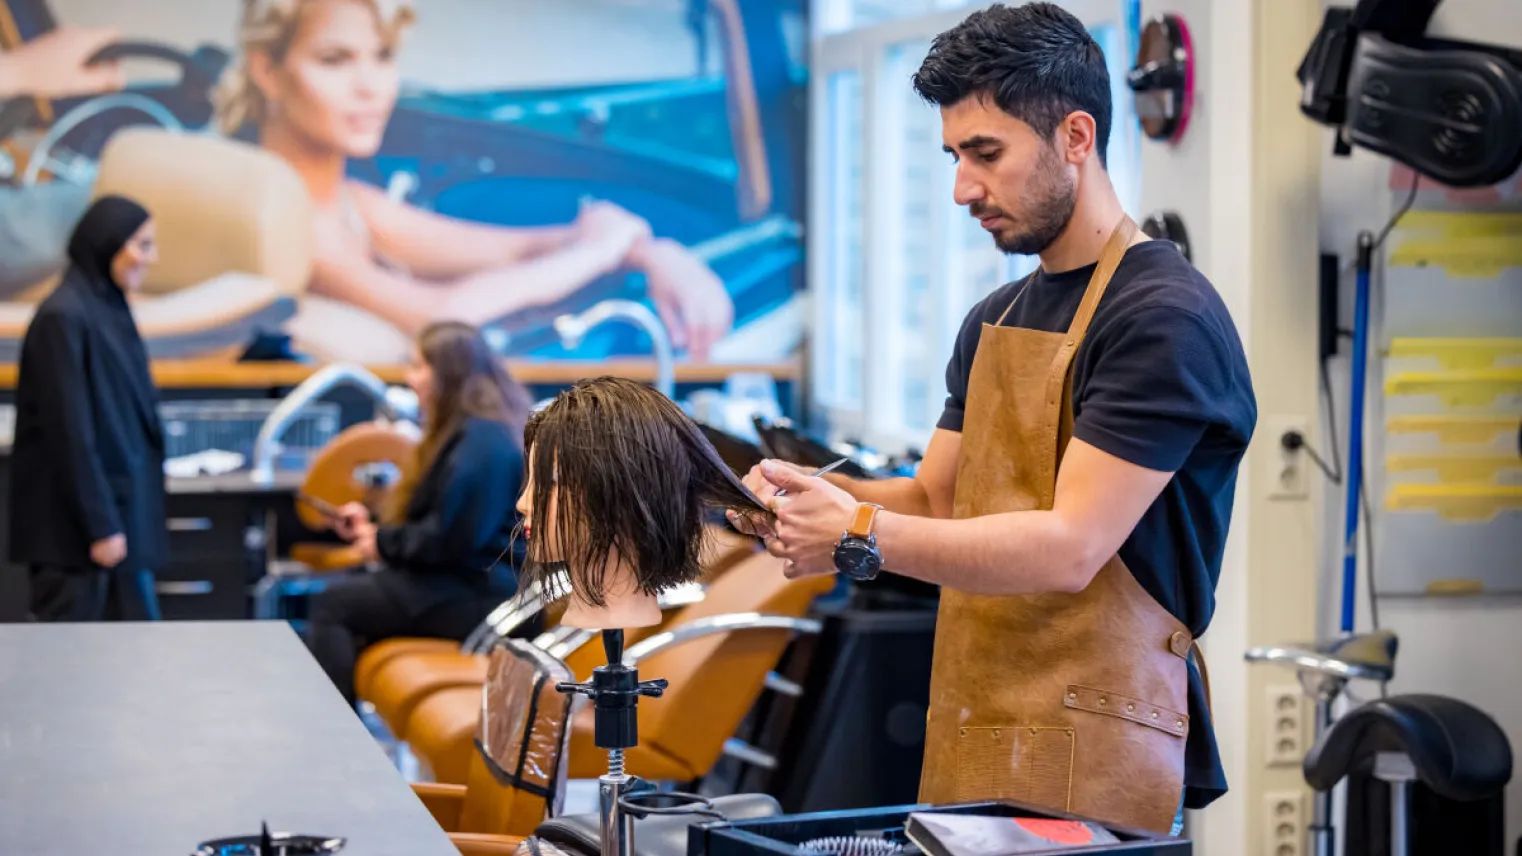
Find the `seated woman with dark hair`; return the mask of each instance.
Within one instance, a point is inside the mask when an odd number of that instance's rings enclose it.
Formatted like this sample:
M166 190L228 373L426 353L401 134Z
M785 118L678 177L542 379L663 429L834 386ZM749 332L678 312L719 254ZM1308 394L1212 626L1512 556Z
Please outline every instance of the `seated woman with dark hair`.
M515 505L524 480L523 429L533 404L526 390L511 378L475 328L456 321L431 324L420 336L406 380L418 396L426 428L413 465L406 469L391 506L378 525L363 504L344 505L334 529L381 569L342 578L314 597L309 611L308 646L348 701L354 702L353 673L357 657L365 647L395 636L421 636L463 640L497 605L515 592L522 549L514 544L519 518Z

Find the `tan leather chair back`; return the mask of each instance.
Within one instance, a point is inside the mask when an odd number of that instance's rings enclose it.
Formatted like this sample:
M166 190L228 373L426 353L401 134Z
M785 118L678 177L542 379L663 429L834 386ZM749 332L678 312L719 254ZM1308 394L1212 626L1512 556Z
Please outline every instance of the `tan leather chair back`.
M414 464L417 441L396 428L376 422L355 424L341 432L318 452L308 469L301 492L336 506L351 502L361 502L376 512L383 511L398 478L383 488L374 488L356 478L362 467L372 464L393 464L399 475ZM314 530L328 529L331 524L320 511L307 503L298 501L295 507L303 524Z
M722 753L723 745L757 700L767 675L775 666L794 635L787 630L739 630L682 643L652 655L637 665L641 680L666 678L670 684L662 697L640 699L640 742L701 771L710 770ZM763 551L743 560L712 582L703 601L684 608L672 625L676 627L706 616L750 612L802 618L816 597L836 586L836 576L828 575L789 580L783 574L783 561Z
M315 242L312 204L302 180L283 159L253 145L200 133L178 133L156 128L127 128L113 135L102 152L94 195L119 194L136 200L151 212L156 223L159 261L149 269L142 291L148 294L170 293L193 286L230 272L249 274L272 281L281 294L295 295L304 291L310 278Z
M458 832L526 836L547 817L558 814L563 804L573 695L557 691L558 682L574 680L565 663L523 640L509 639L496 643L489 656L487 677L482 694L482 715L477 734L478 749L468 773Z

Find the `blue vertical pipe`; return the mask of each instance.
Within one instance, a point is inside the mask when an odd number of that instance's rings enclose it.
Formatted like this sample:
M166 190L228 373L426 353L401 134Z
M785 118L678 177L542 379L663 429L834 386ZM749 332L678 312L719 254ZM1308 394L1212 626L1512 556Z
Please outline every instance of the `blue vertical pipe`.
M1345 539L1344 543L1341 630L1345 633L1352 633L1355 624L1359 517L1363 462L1363 435L1371 271L1372 265L1373 235L1366 231L1359 234L1356 273L1350 411L1348 469L1346 475Z

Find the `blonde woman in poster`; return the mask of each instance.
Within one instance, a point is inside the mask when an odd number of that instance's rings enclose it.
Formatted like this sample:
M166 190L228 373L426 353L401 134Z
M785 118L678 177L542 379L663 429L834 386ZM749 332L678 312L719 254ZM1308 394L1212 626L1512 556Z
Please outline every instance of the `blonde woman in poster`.
M534 228L510 228L478 224L436 214L388 197L381 189L346 177L347 160L376 155L401 87L396 55L415 14L407 0L246 0L238 37L239 63L229 71L218 101L218 123L229 136L252 126L260 146L283 157L302 178L316 206L317 257L310 286L297 317L287 325L300 347L322 358L386 362L405 354L415 333L438 319L487 324L516 312L561 301L605 275L624 269L646 274L650 296L674 343L696 360L705 360L712 344L731 330L734 309L723 283L709 267L678 242L654 236L647 221L611 203L588 203L572 224Z

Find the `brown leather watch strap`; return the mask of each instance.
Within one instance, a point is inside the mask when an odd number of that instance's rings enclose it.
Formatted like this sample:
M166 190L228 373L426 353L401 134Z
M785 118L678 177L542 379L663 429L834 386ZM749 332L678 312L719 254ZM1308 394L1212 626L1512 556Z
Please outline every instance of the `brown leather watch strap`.
M881 506L873 503L860 503L847 533L850 537L865 539L870 537L877 512L881 509Z

